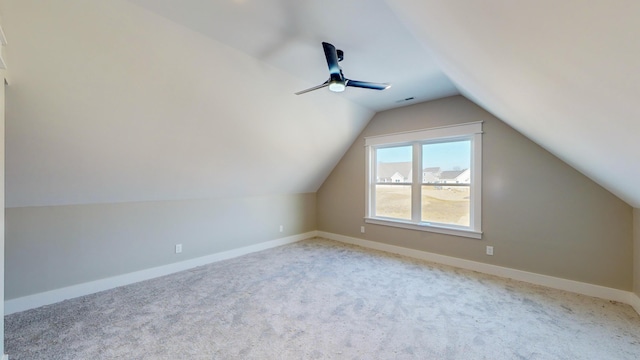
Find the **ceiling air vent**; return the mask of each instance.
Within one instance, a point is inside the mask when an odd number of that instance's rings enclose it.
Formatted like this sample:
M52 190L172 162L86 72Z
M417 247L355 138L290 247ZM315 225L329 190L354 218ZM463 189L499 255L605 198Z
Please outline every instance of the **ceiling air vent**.
M413 97L406 97L408 98L401 99L396 101L396 103L400 103L410 101L416 99Z

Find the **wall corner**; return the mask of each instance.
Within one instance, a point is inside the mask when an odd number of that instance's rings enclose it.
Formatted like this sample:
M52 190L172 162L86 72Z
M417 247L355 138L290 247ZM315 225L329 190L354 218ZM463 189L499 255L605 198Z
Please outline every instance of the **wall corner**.
M640 208L634 208L633 211L633 288L632 290L636 297L640 298ZM638 312L640 313L640 308L637 308Z

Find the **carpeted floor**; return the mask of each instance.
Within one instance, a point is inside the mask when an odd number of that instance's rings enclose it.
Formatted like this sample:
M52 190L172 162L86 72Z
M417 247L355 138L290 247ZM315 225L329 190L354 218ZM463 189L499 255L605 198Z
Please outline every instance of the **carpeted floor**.
M254 254L12 315L6 317L6 350L12 360L30 359L398 359L640 359L640 318L630 306L368 250L321 239L313 239Z

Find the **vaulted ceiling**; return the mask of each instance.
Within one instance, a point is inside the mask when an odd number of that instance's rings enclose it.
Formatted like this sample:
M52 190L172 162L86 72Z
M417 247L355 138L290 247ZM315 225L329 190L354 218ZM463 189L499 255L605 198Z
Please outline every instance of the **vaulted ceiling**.
M640 107L634 100L640 93L640 43L634 39L640 29L640 5L630 1L498 1L466 2L407 0L298 1L294 0L136 0L93 1L75 0L1 0L2 22L8 41L9 85L7 92L6 158L7 206L50 205L315 192L375 112L462 93L635 207L640 207L640 140ZM324 82L329 74L320 42L328 40L346 53L341 64L347 78L394 84L384 92L350 88L338 95L323 89L297 96L292 93Z

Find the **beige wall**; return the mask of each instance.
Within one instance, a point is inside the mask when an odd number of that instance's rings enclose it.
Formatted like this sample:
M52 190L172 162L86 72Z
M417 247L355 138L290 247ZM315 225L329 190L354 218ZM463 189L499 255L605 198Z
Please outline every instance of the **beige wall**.
M0 71L0 81L3 81L0 85L0 201L3 205L5 202L5 149L5 86L5 76L4 71ZM0 207L0 299L5 299L5 265L5 212L4 205ZM4 353L4 302L0 306L0 358Z
M504 123L463 97L457 96L383 112L376 115L347 152L317 193L318 230L349 236L537 273L625 290L632 290L632 208L628 205ZM359 233L365 211L365 166L364 137L368 136L483 120L483 239L481 240L367 224L365 234ZM495 256L485 256L485 245L494 245Z
M219 199L60 206L14 208L6 208L6 300L163 265L311 231L316 229L315 193L308 194ZM183 244L183 254L174 254L174 246L179 243ZM279 232L279 225L284 225L284 232Z
M633 261L633 273L634 285L633 290L640 298L640 209L634 207L633 214L634 222L633 231L634 235L633 254L634 254Z

